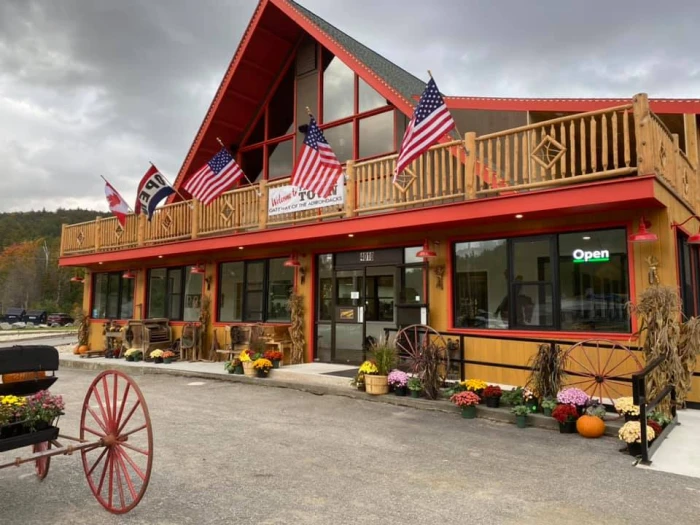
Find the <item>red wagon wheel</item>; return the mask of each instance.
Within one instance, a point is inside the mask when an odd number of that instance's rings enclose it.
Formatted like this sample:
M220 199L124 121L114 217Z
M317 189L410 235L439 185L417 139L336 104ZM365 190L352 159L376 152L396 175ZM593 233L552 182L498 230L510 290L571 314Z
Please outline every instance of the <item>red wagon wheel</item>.
M100 438L101 446L81 451L83 465L89 486L95 497L104 508L115 514L122 514L130 511L141 501L147 488L151 474L153 455L153 440L151 423L147 405L138 385L127 375L110 369L98 375L88 389L81 414L80 439Z
M39 480L45 479L48 473L50 465L51 457L44 457L36 460L35 465L35 471L37 476ZM51 448L51 442L44 442L33 445L33 453L37 453L46 451Z
M627 347L614 341L602 340L587 340L572 345L566 352L564 358L565 368L570 379L566 386L576 387L582 389L593 398L597 398L601 403L610 402L619 397L630 395L632 375L639 372L643 368L641 363L633 351Z
M398 331L396 338L396 346L400 360L407 360L410 368L417 368L411 371L415 373L420 368L429 345L436 352L438 359L443 363L438 368L438 373L442 382L449 378L451 370L450 367L450 354L445 340L442 335L428 325L423 325L418 324L408 326Z

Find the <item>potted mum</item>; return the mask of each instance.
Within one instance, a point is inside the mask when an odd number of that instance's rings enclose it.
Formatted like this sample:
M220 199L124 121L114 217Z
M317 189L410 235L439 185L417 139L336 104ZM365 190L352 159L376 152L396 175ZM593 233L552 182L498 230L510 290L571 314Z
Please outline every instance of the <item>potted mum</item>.
M273 368L273 364L270 360L263 358L257 358L253 363L253 367L257 374L257 377L262 378L267 378L271 369Z
M632 397L621 397L614 400L613 403L616 410L619 414L623 415L626 422L632 421L639 420L640 410L639 406L635 405Z
M249 377L256 377L256 371L253 365L253 361L252 357L253 353L251 350L247 349L240 352L238 359L241 361L243 369L245 375Z
M538 410L538 400L534 392L527 388L523 388L522 393L523 403L530 408L532 413L536 413Z
M23 416L22 412L27 400L24 397L12 395L0 396L0 438L7 438L19 435L27 431L23 424Z
M501 388L496 385L489 385L482 391L482 397L485 401L487 407L494 408L498 408L500 403L500 399L503 393Z
M515 416L516 426L523 429L527 427L527 418L531 411L530 407L522 404L512 407L511 411Z
M659 437L663 430L660 424L655 421L651 419L647 419L647 425L653 429L655 436L654 438L648 438L649 443L651 446L651 444L655 439Z
M636 456L641 455L641 425L640 421L627 421L620 429L618 433L618 438L626 443L629 455ZM646 425L647 439L649 442L656 438L656 435L652 426Z
M396 348L386 340L381 340L372 346L371 353L373 358L373 362L376 368L376 372L366 372L364 380L365 384L365 390L368 394L377 395L381 395L388 394L389 389L388 378L389 371L392 369L396 362Z
M480 404L480 399L478 395L471 391L465 391L463 392L459 392L453 395L450 399L452 403L461 408L462 417L468 419L472 419L476 418L476 405Z
M508 391L503 392L501 400L504 404L507 404L511 406L515 406L523 404L523 398L522 394L523 390L522 387L516 387Z
M551 418L553 409L557 406L557 402L553 398L547 397L541 401L541 405L544 415Z
M396 396L405 396L407 387L408 379L408 374L398 369L394 369L389 373L388 378L388 383L393 389Z
M238 374L242 375L244 373L242 364L239 358L232 359L234 360L226 361L224 367L226 371L230 374Z
M481 398L483 394L483 390L489 385L485 381L477 379L468 379L462 383L466 390L473 392Z
M167 350L163 352L163 361L165 364L169 364L173 362L173 361L176 356L176 354L170 350Z
M164 354L163 350L157 349L150 352L149 356L153 361L154 363L158 364L163 363Z
M278 369L282 360L284 356L282 352L273 350L268 351L264 352L263 357L269 360L273 363L273 368Z
M54 425L58 418L62 415L65 406L61 395L53 395L45 390L26 398L19 415L24 425L30 432L47 429L50 426Z
M551 416L558 421L560 433L568 433L572 434L577 432L576 425L576 421L579 417L579 413L575 405L569 404L559 404L554 409Z
M131 348L127 350L126 350L124 354L125 360L130 362L136 360L135 358L137 354L141 355L142 357L142 351L136 348Z
M580 415L582 414L590 399L587 393L580 389L576 388L566 388L557 393L557 399L558 403L572 405L576 407Z
M423 387L421 380L417 377L412 377L408 380L407 387L411 394L411 398L419 398Z

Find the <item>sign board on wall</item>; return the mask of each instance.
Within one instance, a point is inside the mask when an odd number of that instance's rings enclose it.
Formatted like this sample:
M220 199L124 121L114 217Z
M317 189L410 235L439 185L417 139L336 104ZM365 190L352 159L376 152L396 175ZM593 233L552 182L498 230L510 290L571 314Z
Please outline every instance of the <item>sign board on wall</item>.
M336 207L340 207L344 206L344 195L343 184L335 186L331 195L326 198L321 198L311 191L304 190L295 186L288 185L269 188L268 211L268 215L272 216L332 206Z

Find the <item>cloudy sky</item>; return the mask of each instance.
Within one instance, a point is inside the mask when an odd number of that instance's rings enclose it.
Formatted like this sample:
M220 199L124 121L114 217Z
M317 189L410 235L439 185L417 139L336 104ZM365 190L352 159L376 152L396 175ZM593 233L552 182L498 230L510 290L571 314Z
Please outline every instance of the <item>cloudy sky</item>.
M0 0L0 211L81 207L106 210L100 173L109 179L132 202L136 184L151 160L174 178L254 9L256 0ZM419 0L299 0L304 6L423 79L430 67L443 92L452 95L535 97L629 97L642 90L654 97L700 97L700 56L696 31L700 20L700 2L678 0L667 5L646 0L563 2L559 0L520 1L432 0L430 10Z

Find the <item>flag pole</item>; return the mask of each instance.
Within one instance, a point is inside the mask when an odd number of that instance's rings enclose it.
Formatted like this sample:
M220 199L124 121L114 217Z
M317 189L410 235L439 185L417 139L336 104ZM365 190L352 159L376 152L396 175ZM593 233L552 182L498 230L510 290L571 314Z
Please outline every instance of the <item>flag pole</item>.
M110 186L117 194L124 203L127 204L128 209L130 213L134 214L135 213L133 209L131 208L127 202L116 189L103 175L99 175L106 183L110 185Z
M154 168L158 171L165 181L184 202L188 202L188 201L174 186L156 166L149 160L149 162L153 168ZM190 202L189 201L188 205L190 209L194 209L194 205Z
M216 137L217 142L226 150L229 151L229 150L224 143L219 137ZM246 173L241 169L243 176L250 185L253 186L253 182L249 179ZM256 190L257 196L259 197L263 196L259 190Z

